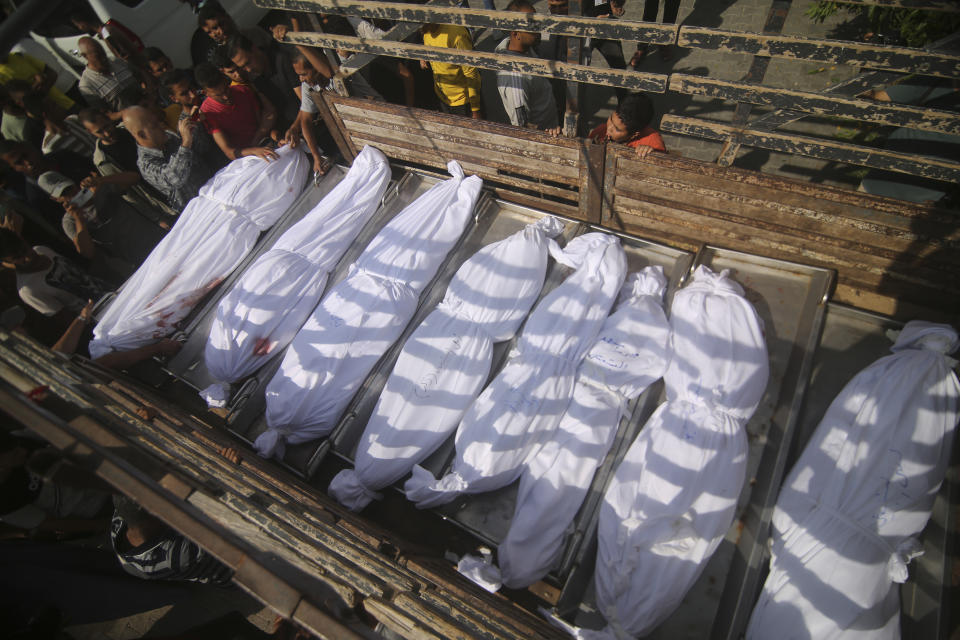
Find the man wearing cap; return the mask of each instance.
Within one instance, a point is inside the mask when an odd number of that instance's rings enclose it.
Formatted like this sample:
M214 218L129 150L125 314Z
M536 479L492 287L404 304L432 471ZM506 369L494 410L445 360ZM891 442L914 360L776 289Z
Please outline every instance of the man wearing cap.
M100 259L102 253L115 259L109 263L109 268L127 274L143 261L163 235L159 227L146 219L122 199L123 187L114 184L102 183L93 188L82 188L69 178L58 172L49 171L40 175L37 182L52 198L63 205L65 212L62 219L62 227L67 236L71 239L80 255L91 260Z
M16 172L23 176L23 181L20 186L23 198L29 206L41 214L45 222L55 226L63 212L37 184L38 177L43 173L51 170L60 172L78 182L96 170L93 163L87 158L72 151L62 150L43 155L38 148L26 142L17 142L0 140L0 159Z

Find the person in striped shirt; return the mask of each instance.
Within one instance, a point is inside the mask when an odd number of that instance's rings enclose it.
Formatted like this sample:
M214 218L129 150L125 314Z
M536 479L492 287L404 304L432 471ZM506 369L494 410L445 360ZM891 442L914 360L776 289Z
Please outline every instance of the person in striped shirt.
M496 75L498 92L509 120L514 126L534 128L546 131L555 135L559 134L559 119L557 106L549 79L515 71L498 70ZM540 41L540 32L512 31L496 48L496 53L508 53L533 58L538 57L534 48ZM512 0L505 10L529 13L534 13L535 9L528 0Z
M111 522L110 533L111 544L123 570L129 574L142 579L155 580L179 580L222 585L227 585L232 581L233 572L200 547L169 527L128 498L119 496L114 499L115 509Z
M107 108L111 114L111 119L118 120L120 110L138 102L141 97L140 84L136 70L121 60L109 60L100 44L90 37L84 37L79 40L79 49L87 62L78 84L79 91L90 106Z

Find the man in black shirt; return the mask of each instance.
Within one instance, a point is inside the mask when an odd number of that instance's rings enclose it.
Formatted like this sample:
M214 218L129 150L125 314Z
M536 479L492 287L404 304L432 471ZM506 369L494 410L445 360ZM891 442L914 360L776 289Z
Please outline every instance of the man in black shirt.
M83 156L68 150L57 151L44 155L34 146L24 142L2 142L0 146L0 157L15 171L24 175L27 179L35 182L39 175L46 171L55 170L78 182L82 180L95 170L91 161Z
M298 116L301 102L295 90L300 87L300 79L293 70L289 55L280 45L275 42L265 49L258 47L242 34L230 39L227 56L238 67L244 70L256 89L270 101L277 110L278 122L277 129L285 132Z
M63 150L44 155L34 146L24 142L0 141L0 158L15 171L23 176L24 180L22 196L25 202L40 213L54 228L59 228L63 211L61 207L50 199L48 194L39 187L37 180L41 174L47 171L58 171L75 182L79 183L96 171L90 159L71 151Z
M191 55L194 66L204 62L213 62L214 56L222 54L229 40L236 35L241 34L250 39L257 45L267 47L272 39L268 33L256 26L241 29L221 5L215 0L207 0L197 13L199 31L195 35L191 44Z
M137 170L137 146L132 136L124 129L118 127L118 123L108 118L104 112L98 109L87 108L80 111L78 118L88 132L92 134L97 140L94 153L94 162L98 169L105 160L111 162L119 170L124 172Z

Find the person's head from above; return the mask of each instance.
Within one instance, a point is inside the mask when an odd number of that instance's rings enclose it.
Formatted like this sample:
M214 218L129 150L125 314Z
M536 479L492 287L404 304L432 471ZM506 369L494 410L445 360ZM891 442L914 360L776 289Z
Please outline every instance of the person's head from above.
M5 97L15 109L22 113L30 96L35 93L31 84L23 80L15 79L11 79L3 88L3 93Z
M639 134L652 121L654 113L652 103L646 95L641 93L627 95L621 100L616 110L610 115L607 121L607 139L613 142L622 143L628 142Z
M569 0L548 0L548 10L550 14L557 15L567 15L569 11Z
M509 35L510 42L508 48L512 51L525 52L539 43L541 39L541 35L539 31L511 31ZM505 9L508 11L520 12L530 14L536 13L535 8L529 0L512 0Z
M168 134L165 122L156 111L139 106L133 106L123 110L122 115L123 122L125 127L139 145L151 149L161 149L164 145L168 138Z
M0 264L6 268L15 268L20 265L25 263L37 255L30 245L15 231L5 228L0 227Z
M147 64L150 73L154 78L159 78L174 68L171 60L163 51L156 47L147 47L142 54Z
M12 115L22 115L23 112L22 107L17 104L9 93L4 85L0 85L0 110L11 114Z
M195 80L207 97L222 104L230 104L231 100L229 94L230 80L214 66L209 63L202 63L194 69Z
M108 145L112 145L118 141L117 123L110 119L102 110L95 108L84 108L76 115L86 130L95 137Z
M114 497L115 514L127 525L124 533L127 543L134 547L153 541L157 538L167 534L169 530L163 522L150 514L131 499L124 496L118 496Z
M78 42L78 49L87 62L87 66L92 70L100 72L105 72L110 70L109 62L102 46L92 38L88 37L82 37Z
M85 9L73 10L69 15L69 20L80 32L88 34L92 36L98 33L102 26L102 21L95 15L91 12Z
M42 172L44 164L41 152L32 145L21 141L10 141L0 140L0 158L15 171L28 177L35 178Z
M609 0L610 11L613 16L619 17L623 16L625 11L624 4L624 0Z
M269 60L264 52L243 35L239 35L230 39L227 49L227 57L239 68L252 77L256 77L267 73L269 66Z
M166 90L171 100L176 103L181 105L184 109L191 109L195 106L199 106L202 101L202 97L194 82L192 75L187 71L180 69L175 69L162 76L160 80L161 84Z
M236 24L219 3L214 1L208 1L198 12L198 26L210 38L220 45L226 44L228 40L238 32Z
M305 83L311 86L322 84L325 79L312 65L302 52L296 51L292 56L291 61L292 67L301 82Z
M38 185L54 200L63 205L71 204L80 207L86 207L91 205L90 201L94 193L88 189L83 189L71 179L56 171L46 171L38 177Z
M216 67L234 83L247 84L247 79L245 72L228 58L225 52L219 52L211 56L210 63Z

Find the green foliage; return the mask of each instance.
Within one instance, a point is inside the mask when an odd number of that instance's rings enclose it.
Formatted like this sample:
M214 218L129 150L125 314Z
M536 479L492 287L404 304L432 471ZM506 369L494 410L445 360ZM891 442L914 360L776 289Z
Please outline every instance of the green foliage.
M837 13L841 7L841 3L826 1L815 2L806 8L804 13L812 20L817 23L823 23L827 18L831 17Z
M880 125L837 118L831 118L838 121L838 126L834 136L835 138L849 142L857 143L867 146L880 146L886 136L883 135L885 129Z
M941 12L879 6L856 5L822 0L811 4L804 13L815 22L821 23L838 13L841 9L852 18L862 18L873 35L878 36L883 35L887 40L911 47L920 47L960 30L960 13Z

